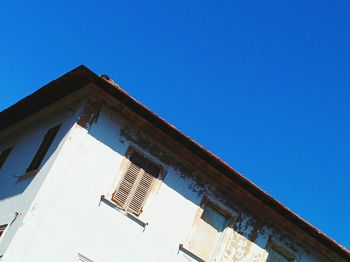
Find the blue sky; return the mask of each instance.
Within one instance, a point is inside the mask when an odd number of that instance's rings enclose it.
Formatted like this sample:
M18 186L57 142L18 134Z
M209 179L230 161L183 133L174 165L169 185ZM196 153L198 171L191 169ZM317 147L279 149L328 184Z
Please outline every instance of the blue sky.
M223 159L267 192L340 243L350 248L350 190L350 102L350 1L206 1L59 1L1 1L0 6L0 111L43 85L79 65L84 64L99 74L107 74L133 96Z

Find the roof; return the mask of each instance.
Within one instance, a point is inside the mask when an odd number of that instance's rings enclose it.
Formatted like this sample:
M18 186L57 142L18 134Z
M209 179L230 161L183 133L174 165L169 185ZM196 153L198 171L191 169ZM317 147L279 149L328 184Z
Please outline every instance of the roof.
M55 102L63 98L84 87L89 83L93 83L128 107L131 110L159 129L206 162L225 175L262 202L290 222L298 227L328 248L332 250L343 258L350 261L350 251L333 240L316 228L290 210L236 171L222 160L197 143L133 98L117 85L103 77L99 76L83 65L82 65L69 72L44 86L32 94L28 96L1 112L0 113L0 132Z

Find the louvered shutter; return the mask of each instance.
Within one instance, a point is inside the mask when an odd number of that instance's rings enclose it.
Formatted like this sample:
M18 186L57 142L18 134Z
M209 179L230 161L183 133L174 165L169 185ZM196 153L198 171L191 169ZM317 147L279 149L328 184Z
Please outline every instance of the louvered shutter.
M127 210L137 215L141 214L142 208L151 189L153 183L155 179L155 177L149 174L142 169L141 168L140 178L133 195L130 201L130 203Z
M127 169L120 182L115 192L112 197L112 200L116 203L123 209L136 215L140 214L154 182L159 173L159 168L158 168L148 160L145 159L137 155L132 155L131 160L127 160Z
M130 162L128 162L128 167L117 189L113 195L112 200L116 202L121 208L126 209L127 205L129 201L127 200L131 197L130 196L134 190L133 189L135 185L135 183L141 170L141 168Z

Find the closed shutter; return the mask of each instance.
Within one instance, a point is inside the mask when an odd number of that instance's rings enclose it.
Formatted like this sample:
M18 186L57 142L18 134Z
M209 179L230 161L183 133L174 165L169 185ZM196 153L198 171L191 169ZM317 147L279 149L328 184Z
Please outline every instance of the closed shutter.
M138 155L134 154L127 163L127 169L120 182L115 192L112 197L112 200L116 203L123 209L136 215L138 215L142 212L142 208L151 190L153 184L156 178L158 177L160 169L147 159L144 158Z
M128 164L129 166L122 179L117 189L113 195L112 200L116 202L121 208L126 209L127 205L129 201L128 200L133 191L136 184L136 181L138 177L141 170L141 168L129 162Z
M135 190L130 202L128 209L128 211L129 211L137 215L139 215L141 212L146 199L151 189L153 183L155 179L155 177L149 174L142 169L139 178L140 176L139 182L135 188Z

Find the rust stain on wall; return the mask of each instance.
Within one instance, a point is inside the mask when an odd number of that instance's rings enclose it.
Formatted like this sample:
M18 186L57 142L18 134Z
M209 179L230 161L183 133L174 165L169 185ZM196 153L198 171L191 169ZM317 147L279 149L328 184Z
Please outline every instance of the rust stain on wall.
M182 161L166 152L166 150L160 146L153 142L152 142L150 138L146 138L144 135L132 128L125 124L121 130L121 142L125 142L125 139L133 142L144 150L148 152L155 157L165 164L171 166L177 170L183 176L190 175L188 174L192 174L196 171L188 165L184 164Z
M253 224L252 225L253 230L252 230L248 236L248 239L253 242L255 242L259 235L263 233L263 230L265 226L265 223L259 219L255 219Z
M79 117L77 124L84 128L89 129L95 123L96 123L100 113L102 106L102 101L96 98L89 98L87 102L86 102L82 111Z

